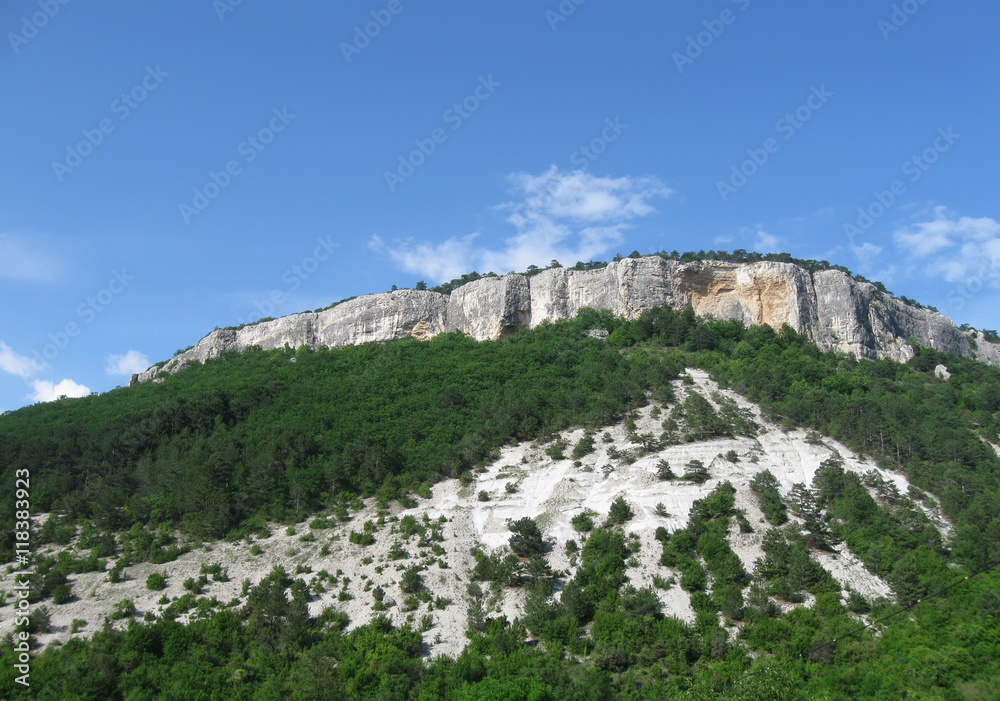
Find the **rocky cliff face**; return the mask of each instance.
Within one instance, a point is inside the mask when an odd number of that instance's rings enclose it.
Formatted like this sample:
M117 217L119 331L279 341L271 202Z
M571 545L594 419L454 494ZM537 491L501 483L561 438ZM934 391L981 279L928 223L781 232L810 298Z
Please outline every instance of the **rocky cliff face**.
M454 290L450 296L428 291L405 290L357 298L320 312L296 314L234 330L215 330L189 350L132 378L130 383L151 380L160 372L175 372L191 361L205 362L229 350L241 350L256 345L266 350L288 346L330 347L392 340L410 336L423 340L442 332L459 330L478 340L499 339L523 327L533 327L544 321L572 318L584 307L607 310L630 319L651 308L666 305L681 309L690 304L697 314L738 320L747 325L768 324L778 329L785 323L808 336L824 350L834 350L865 358L887 358L904 361L913 356L908 338L924 346L1000 365L1000 345L987 342L979 332L963 332L941 314L928 309L917 309L833 269L812 273L794 264L769 262L742 264L706 261L685 264L652 256L635 259L624 259L597 270L550 269L530 278L514 274L478 280Z

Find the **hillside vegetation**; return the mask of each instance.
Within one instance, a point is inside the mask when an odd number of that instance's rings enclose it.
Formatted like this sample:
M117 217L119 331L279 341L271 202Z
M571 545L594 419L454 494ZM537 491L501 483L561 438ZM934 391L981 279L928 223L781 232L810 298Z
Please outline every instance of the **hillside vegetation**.
M28 698L423 698L427 699L894 698L987 699L1000 684L1000 578L992 570L935 594L1000 559L1000 460L995 448L1000 430L1000 370L922 348L907 365L824 354L793 330L700 320L689 310L655 309L630 322L597 312L519 332L501 341L476 343L458 334L330 350L250 351L193 367L157 383L28 408L0 417L0 464L3 482L13 494L15 469L31 470L33 511L55 511L32 542L74 543L77 555L36 561L35 599L50 598L70 574L126 565L177 558L188 539L239 538L259 531L267 520L293 523L317 512L356 509L356 498L373 497L383 512L394 500L409 508L444 476L469 481L508 444L550 438L574 425L599 432L651 402L662 413L662 435L634 435L643 450L754 430L745 417L673 389L685 366L707 370L717 382L758 403L771 420L820 432L906 477L913 488L905 495L880 478L858 475L833 456L800 491L783 495L764 477L754 487L765 518L764 557L753 573L745 571L725 535L747 520L724 481L693 506L683 529L657 531L662 565L677 571L696 615L691 623L664 616L650 591L630 586L625 572L637 546L628 536L628 505L580 522L579 566L571 579L550 570L528 523L519 528L514 560L480 551L481 581L526 588L529 605L522 620L469 615L468 646L458 657L424 660L420 630L381 619L349 631L341 612L309 616L306 583L278 568L232 606L210 606L184 626L169 615L47 649L34 660L30 695L14 685L9 643L0 648L0 694ZM844 546L892 586L895 602L850 597L809 555L813 551ZM1 502L3 560L13 559L13 503ZM954 528L948 540L928 521L920 507L941 509ZM698 482L705 465L677 466L660 477ZM890 622L854 634L862 623L913 605ZM784 609L774 602L794 601L805 592L815 600L811 607ZM416 593L422 590L420 565L409 577ZM933 367L947 364L951 380L936 379ZM577 449L554 442L551 455ZM743 680L747 671L779 667ZM529 632L541 645L523 643Z

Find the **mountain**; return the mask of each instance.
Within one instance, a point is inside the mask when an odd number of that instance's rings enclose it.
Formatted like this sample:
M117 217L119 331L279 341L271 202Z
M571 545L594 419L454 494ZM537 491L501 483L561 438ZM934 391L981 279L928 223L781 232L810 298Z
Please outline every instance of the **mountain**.
M359 343L362 324L341 327L343 346L289 341L268 351L255 342L170 374L94 396L41 403L0 415L0 478L14 498L0 500L0 698L519 699L740 699L796 701L870 698L989 699L1000 685L1000 367L914 343L907 362L828 352L790 325L745 325L737 311L777 323L769 270L790 271L814 294L777 317L803 319L825 274L802 266L692 264L631 258L600 269L490 278L440 292L406 291L336 305L372 322L364 333L385 335L382 343ZM678 303L639 310L639 294L667 295L636 273L647 267L688 271ZM436 315L387 316L395 299L436 300L446 334L418 323ZM548 308L576 316L548 324L523 315ZM697 316L708 309L731 310L732 320ZM603 293L569 282L604 279ZM894 314L933 315L915 305ZM872 309L891 303L873 292ZM229 333L260 333L262 324Z
M813 270L794 263L764 261L744 264L719 261L680 262L672 258L648 256L624 258L597 269L550 268L533 275L515 274L477 279L452 290L450 294L423 290L401 290L355 298L318 312L298 313L237 328L215 330L187 350L130 378L130 384L152 380L161 372L173 373L193 361L204 362L230 350L240 351L255 345L267 350L287 346L330 347L393 340L409 336L424 340L443 332L461 331L477 340L499 339L518 329L572 318L584 307L610 311L631 320L650 309L666 305L678 310L691 305L697 315L743 322L746 326L768 324L777 329L786 323L813 341L821 350L845 352L859 358L886 358L904 362L915 355L910 340L921 346L996 365L1000 364L1000 345L979 330L961 329L936 310L912 305L838 269Z

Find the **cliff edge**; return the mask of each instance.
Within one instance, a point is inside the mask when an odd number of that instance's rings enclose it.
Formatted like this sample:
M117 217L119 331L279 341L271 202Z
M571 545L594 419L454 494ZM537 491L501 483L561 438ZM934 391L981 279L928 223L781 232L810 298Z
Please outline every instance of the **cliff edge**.
M214 330L189 349L132 377L129 384L152 380L161 372L176 372L192 361L204 362L230 350L242 350L255 345L267 350L288 346L329 347L393 340L409 336L424 340L439 333L458 330L478 340L499 339L523 327L533 327L546 320L570 319L585 307L608 311L632 319L651 308L667 305L677 309L691 305L698 315L778 328L786 323L815 342L821 349L837 351L868 359L885 358L904 362L914 355L908 339L924 346L1000 366L1000 344L989 343L980 331L964 331L937 311L912 306L839 270L810 271L793 263L763 262L743 264L712 261L685 263L651 256L619 260L597 270L549 269L531 277L515 274L480 279L457 288L449 295L428 291L403 290L359 297L319 312L299 313L238 328Z

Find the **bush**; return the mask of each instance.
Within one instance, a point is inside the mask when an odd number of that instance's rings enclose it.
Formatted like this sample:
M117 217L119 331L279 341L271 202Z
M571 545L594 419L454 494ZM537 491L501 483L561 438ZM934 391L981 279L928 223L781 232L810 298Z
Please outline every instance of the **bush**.
M487 502L491 499L489 493L485 490L481 490L478 494L478 501L483 502Z
M420 573L420 567L416 565L406 569L400 581L400 587L402 592L408 594L415 594L421 590L423 586L423 578Z
M114 605L111 616L112 620L116 620L130 618L134 616L136 611L134 603L131 599L123 599Z
M122 559L119 559L113 567L108 572L107 581L111 583L118 583L122 581L123 577L124 563Z
M166 572L158 573L154 572L147 577L146 584L147 589L154 591L159 591L165 589L167 581Z
M371 533L363 532L357 532L352 530L349 535L348 539L350 543L359 545L365 547L374 543L375 539Z
M66 603L74 599L71 586L68 584L64 583L56 586L52 592L52 599L54 604L59 605Z
M185 580L183 584L184 589L185 589L196 595L201 593L208 582L207 576L202 575L197 579L195 579L190 577Z
M594 451L594 440L592 435L586 432L572 451L572 458L577 460Z
M554 460L560 460L565 459L564 451L568 444L560 437L545 449L545 453Z
M571 520L571 525L577 532L584 533L591 531L595 525L592 517L590 514L585 512L574 516Z

